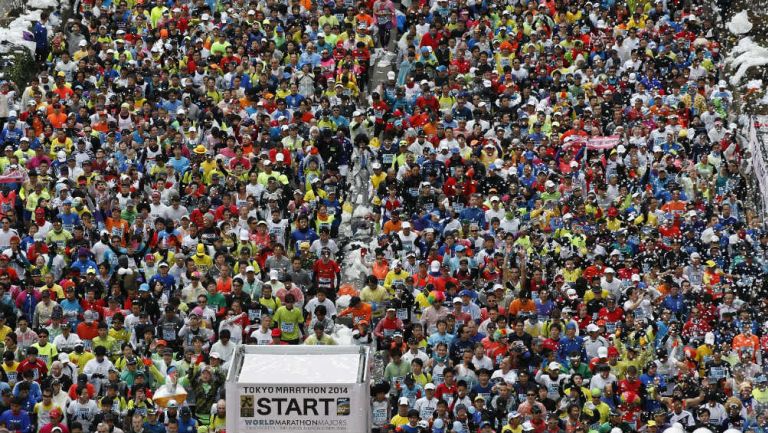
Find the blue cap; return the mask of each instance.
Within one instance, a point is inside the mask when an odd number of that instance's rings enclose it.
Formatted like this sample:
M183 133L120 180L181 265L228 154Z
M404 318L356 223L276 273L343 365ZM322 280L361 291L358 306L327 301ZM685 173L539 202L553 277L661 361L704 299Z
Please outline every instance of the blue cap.
M460 153L460 149L458 147L454 147L451 149L451 153L455 154L459 154Z
M72 200L68 198L69 199L65 199L62 204L65 205L70 205L72 204Z
M150 289L148 284L146 283L142 283L139 288L139 291L142 292L148 292Z
M495 170L498 168L494 165L496 164L490 164L488 168L490 170Z
M569 330L573 329L574 331L576 328L576 324L574 322L570 322L566 325L566 329Z
M447 70L447 68L443 65L441 65L436 68L436 71L440 71L441 72Z
M458 245L455 247L455 251L464 251L465 249L466 248L462 245Z
M283 32L283 27L281 26L277 26L275 30L278 32Z
M472 292L470 290L464 289L459 292L459 296L472 296Z

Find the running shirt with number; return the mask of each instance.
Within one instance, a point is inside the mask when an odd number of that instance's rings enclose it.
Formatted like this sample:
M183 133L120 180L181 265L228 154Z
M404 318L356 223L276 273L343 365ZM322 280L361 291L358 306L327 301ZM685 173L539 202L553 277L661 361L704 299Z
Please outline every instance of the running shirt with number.
M67 409L67 413L70 415L69 419L72 423L76 421L82 424L83 431L92 431L91 424L95 417L98 411L97 403L93 400L90 400L84 404L77 400L71 402Z
M289 310L285 307L280 307L275 314L273 319L277 324L278 328L281 330L283 340L294 340L300 338L301 332L298 325L304 320L302 311L298 308L294 308Z
M289 224L288 219L283 219L275 223L272 219L267 221L268 229L270 235L274 236L275 241L279 243L284 246L286 246L286 231Z

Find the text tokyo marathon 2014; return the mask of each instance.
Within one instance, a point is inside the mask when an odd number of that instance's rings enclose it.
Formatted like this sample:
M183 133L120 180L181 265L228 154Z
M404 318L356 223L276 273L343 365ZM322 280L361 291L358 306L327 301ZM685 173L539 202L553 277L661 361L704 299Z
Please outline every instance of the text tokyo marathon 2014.
M348 391L347 387L339 386L330 387L326 386L247 386L242 388L242 392L248 394L269 394L273 393L290 394L332 394L347 393Z

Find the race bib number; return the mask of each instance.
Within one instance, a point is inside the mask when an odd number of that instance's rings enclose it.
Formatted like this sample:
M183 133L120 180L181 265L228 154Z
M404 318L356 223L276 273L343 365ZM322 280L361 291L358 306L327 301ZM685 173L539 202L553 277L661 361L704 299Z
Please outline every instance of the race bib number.
M163 332L163 339L167 341L172 341L176 340L176 334L175 330L171 329L164 329Z
M401 320L407 320L409 317L409 313L408 309L404 308L398 308L396 312L396 317Z
M283 333L290 334L294 333L295 327L295 323L282 322L281 326L281 330Z
M388 420L386 408L375 408L373 411L372 415L373 419L373 424L376 425L382 425L386 424Z
M248 315L250 320L253 321L260 321L261 317L261 310L249 310Z
M725 368L721 367L712 367L710 370L710 377L714 379L718 379L727 377L727 372Z
M558 393L559 387L557 383L550 383L547 388L549 393L552 394Z

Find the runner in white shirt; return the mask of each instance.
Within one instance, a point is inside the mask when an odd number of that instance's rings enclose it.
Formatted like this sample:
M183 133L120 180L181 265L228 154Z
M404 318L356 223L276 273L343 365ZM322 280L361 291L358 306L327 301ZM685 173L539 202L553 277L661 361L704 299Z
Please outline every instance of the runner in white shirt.
M438 399L434 397L434 394L436 387L433 383L427 383L424 387L426 396L417 399L414 405L414 409L418 411L421 420L430 420L437 407Z
M269 345L273 342L272 336L272 332L270 328L271 322L271 317L266 315L261 317L261 326L251 333L250 336L252 342L258 345Z

